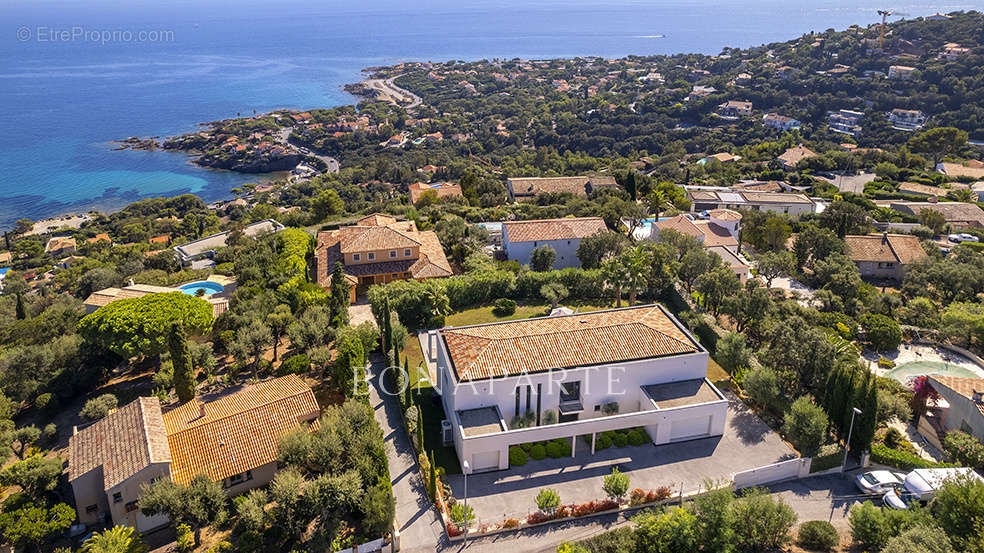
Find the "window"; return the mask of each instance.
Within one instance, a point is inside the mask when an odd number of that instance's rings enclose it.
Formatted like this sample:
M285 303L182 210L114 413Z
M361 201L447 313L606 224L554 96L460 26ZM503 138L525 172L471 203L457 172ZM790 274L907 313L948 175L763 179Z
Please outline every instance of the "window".
M528 385L526 388L526 412L530 412L531 410L531 386Z
M227 480L229 486L237 485L243 483L247 481L252 480L252 476L251 471L247 470L246 472L230 476Z
M580 400L580 381L576 382L565 382L561 383L560 400L561 402L576 401Z
M375 259L375 253L373 252L368 252L367 255L367 260L369 260L370 261Z
M352 255L352 260L356 262L361 261L361 255L357 253L353 254Z
M125 504L125 511L128 513L138 510L137 501L132 501Z
M410 257L412 254L412 250L410 249L405 249L404 252L404 256L406 257Z
M520 391L521 387L517 386L515 390L515 411L514 415L518 417L520 413Z
M98 508L97 504L93 504L86 507L85 510L86 513L89 514L97 512Z
M117 492L113 494L113 503L118 503L122 501L122 497L120 492Z
M389 251L389 257L392 258L396 258L397 256L397 252L396 250L393 250Z

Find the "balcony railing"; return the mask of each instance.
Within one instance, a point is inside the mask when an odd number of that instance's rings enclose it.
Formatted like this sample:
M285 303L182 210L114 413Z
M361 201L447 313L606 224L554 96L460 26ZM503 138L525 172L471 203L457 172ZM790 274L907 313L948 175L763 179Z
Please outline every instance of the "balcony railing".
M584 410L583 405L580 398L575 399L565 400L560 401L559 406L559 410L561 414L571 414L581 412Z

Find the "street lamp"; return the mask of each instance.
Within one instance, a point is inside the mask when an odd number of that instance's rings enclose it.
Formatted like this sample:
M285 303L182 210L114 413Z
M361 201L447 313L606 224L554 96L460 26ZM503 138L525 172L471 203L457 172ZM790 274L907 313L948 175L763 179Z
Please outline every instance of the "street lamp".
M467 477L471 467L466 459L463 463L464 487L464 536L463 543L467 544L467 536L469 523L468 518L468 509L467 500L468 496L467 489Z
M852 416L846 443L845 447L845 451L844 458L842 462L842 473L845 471L848 455L850 448L850 441L853 429L854 420L856 415L863 412L859 409L855 407L852 410Z

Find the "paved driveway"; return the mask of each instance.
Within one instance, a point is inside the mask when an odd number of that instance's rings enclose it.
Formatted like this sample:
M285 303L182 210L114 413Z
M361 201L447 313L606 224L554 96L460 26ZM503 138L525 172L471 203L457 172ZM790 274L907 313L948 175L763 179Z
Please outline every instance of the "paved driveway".
M848 517L850 506L868 500L880 506L879 496L863 496L852 481L860 471L852 471L843 474L838 473L808 478L770 485L769 490L776 496L780 497L796 511L800 523L812 520L824 520L830 522L839 529L849 529Z
M605 449L591 456L589 446L580 441L574 458L531 460L527 465L503 471L471 475L468 479L469 506L473 507L479 523L497 521L509 517L523 518L536 509L534 498L541 488L549 487L556 490L565 504L605 498L602 488L603 478L616 466L630 476L630 488L651 489L666 485L676 492L698 490L706 479L715 480L730 479L734 473L796 457L795 453L751 411L739 400L729 395L729 408L724 436L658 446L652 445ZM449 478L455 497L464 498L463 475L454 475Z

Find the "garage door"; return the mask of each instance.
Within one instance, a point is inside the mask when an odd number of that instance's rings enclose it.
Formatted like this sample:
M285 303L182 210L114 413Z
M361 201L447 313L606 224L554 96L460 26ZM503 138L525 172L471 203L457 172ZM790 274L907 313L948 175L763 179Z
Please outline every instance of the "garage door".
M472 471L475 472L498 470L499 466L499 451L490 451L492 452L477 453L473 454L472 463Z
M708 435L710 430L710 416L696 418L672 421L670 440L678 440L702 437Z

